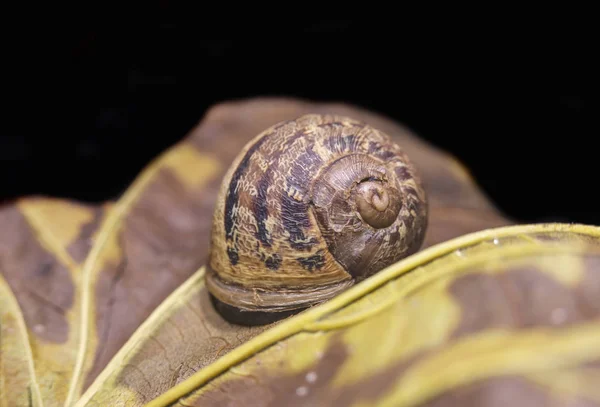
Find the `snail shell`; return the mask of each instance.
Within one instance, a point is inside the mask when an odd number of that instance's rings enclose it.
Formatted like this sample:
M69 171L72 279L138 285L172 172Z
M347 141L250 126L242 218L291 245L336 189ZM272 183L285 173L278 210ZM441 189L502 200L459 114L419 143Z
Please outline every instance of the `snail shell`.
M222 316L231 322L251 325L272 322L326 300L389 265L417 251L423 242L427 223L427 207L425 194L413 165L401 148L385 134L363 123L344 117L325 115L307 115L294 120L277 124L250 141L234 161L224 178L214 214L206 282L213 303Z

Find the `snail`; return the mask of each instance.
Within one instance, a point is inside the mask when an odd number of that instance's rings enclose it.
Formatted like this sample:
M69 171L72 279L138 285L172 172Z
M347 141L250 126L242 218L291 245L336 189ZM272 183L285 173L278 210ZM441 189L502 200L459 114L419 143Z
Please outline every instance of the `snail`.
M213 216L209 256L206 269L206 284L212 303L221 316L232 324L254 325L271 323L323 302L397 261L418 251L423 242L427 223L427 199L417 171L403 150L388 135L364 123L343 116L309 114L290 121L278 123L252 139L237 156L224 177Z

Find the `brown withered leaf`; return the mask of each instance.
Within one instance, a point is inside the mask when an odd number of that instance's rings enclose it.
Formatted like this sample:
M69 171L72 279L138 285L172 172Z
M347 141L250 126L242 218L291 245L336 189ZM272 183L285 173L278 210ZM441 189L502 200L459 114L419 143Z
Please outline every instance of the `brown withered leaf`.
M19 308L6 315L7 320L22 321L24 330L13 330L13 335L23 335L27 359L19 366L15 364L11 368L30 368L35 373L28 391L35 403L51 406L63 404L66 399L75 364L79 339L79 325L81 317L81 263L89 252L95 233L109 205L93 207L56 199L30 198L0 208L0 271L4 287L1 300L8 301L13 295ZM6 331L3 317L0 344L16 340L17 336L12 337ZM5 369L0 375L0 382L14 379ZM7 356L13 356L2 348L2 360ZM9 394L20 394L10 385ZM10 403L6 405L22 405Z
M397 263L325 304L290 319L256 337L149 403L147 407L172 406L182 407L199 406L377 406L595 406L600 405L600 346L600 228L580 225L547 224L498 228L472 234L438 245ZM127 383L122 382L109 393L96 392L89 405L115 404L127 400L128 405L141 405L142 400L123 397ZM127 358L127 362L141 366L138 360ZM135 352L128 343L123 349Z
M419 139L405 128L382 116L343 104L328 104L286 99L255 99L224 104L211 109L186 139L163 154L147 167L115 204L97 207L43 198L27 199L0 208L0 271L17 301L25 322L37 387L45 405L72 405L98 379L78 405L92 404L95 391L116 403L128 401L136 405L152 399L212 363L269 327L241 328L225 323L207 303L201 268L206 260L213 207L222 176L245 143L270 125L309 113L336 113L362 120L392 136L407 152L421 173L430 201L430 221L425 247L466 233L511 223L487 200L461 165L451 157ZM116 355L130 337L130 352ZM177 288L178 299L162 303Z

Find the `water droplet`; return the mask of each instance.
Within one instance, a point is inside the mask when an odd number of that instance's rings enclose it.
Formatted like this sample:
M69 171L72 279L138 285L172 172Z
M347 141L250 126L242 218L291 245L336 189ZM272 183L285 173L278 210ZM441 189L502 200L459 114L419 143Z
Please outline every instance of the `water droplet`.
M45 332L46 329L44 325L42 324L35 324L33 328L34 332L38 333L42 333Z
M493 240L493 244L495 245L499 245L500 241L498 238L494 238Z
M455 251L455 255L459 257L464 257L464 254L461 249L459 249Z
M552 311L551 316L551 320L553 324L560 324L566 321L567 317L567 311L563 308L557 308Z
M300 397L306 396L308 393L308 388L305 386L301 386L296 389L296 395Z
M313 371L312 371L308 373L307 373L305 378L307 382L312 383L314 383L317 379L317 373Z

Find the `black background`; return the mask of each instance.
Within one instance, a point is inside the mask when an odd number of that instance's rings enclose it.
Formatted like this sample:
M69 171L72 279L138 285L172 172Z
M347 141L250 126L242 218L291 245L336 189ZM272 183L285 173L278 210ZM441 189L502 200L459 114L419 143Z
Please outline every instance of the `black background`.
M591 64L598 47L585 43L593 34L577 21L554 23L542 28L525 25L524 33L514 33L513 26L504 23L483 36L479 26L454 36L451 28L435 33L429 28L399 29L408 18L383 22L358 16L353 18L249 19L245 22L219 21L206 13L189 23L166 23L142 17L118 23L71 19L56 34L49 28L30 30L26 39L11 41L15 54L6 65L12 70L4 78L6 105L0 130L0 201L30 194L43 194L94 202L117 197L153 157L185 136L210 106L221 101L265 95L293 96L324 101L344 101L378 111L406 124L422 137L453 153L469 167L481 186L503 211L521 221L532 222L554 220L600 224L596 198L598 152L595 141L598 134L598 98L595 89L597 72ZM174 13L164 2L155 9L157 15Z

